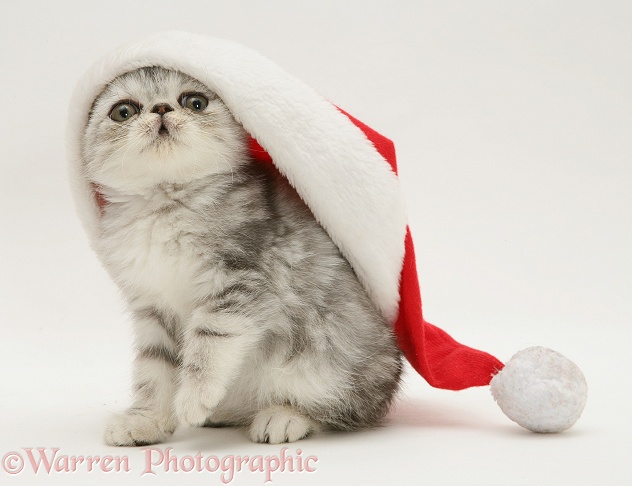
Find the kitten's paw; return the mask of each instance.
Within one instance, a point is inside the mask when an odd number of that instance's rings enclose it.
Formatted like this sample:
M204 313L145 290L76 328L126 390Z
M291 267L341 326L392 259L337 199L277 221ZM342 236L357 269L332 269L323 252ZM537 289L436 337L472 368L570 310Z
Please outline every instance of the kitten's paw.
M249 435L251 440L254 442L276 444L286 442L293 442L303 438L309 434L316 431L317 427L315 422L294 410L293 408L285 406L280 406L263 410L257 413L250 427Z
M203 426L220 400L219 398L220 394L213 394L208 391L202 390L185 382L180 387L176 395L174 405L176 417L181 424L191 426Z
M144 414L142 411L131 409L121 414L112 417L106 427L104 438L106 444L113 446L141 446L159 443L165 440L172 434L175 429L175 425L169 420L160 420Z

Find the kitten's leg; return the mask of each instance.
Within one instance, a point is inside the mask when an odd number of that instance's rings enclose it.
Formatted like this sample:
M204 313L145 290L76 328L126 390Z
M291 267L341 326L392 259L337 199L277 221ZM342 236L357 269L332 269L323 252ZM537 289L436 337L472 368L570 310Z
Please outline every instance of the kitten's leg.
M313 420L300 413L290 406L279 406L272 407L259 411L255 417L250 427L249 433L250 437L253 442L276 444L280 443L297 441L318 430L318 424Z
M245 356L257 342L260 335L252 319L241 313L222 310L216 311L217 305L199 309L194 312L183 337L182 362L179 378L179 386L175 400L175 411L180 423L195 426L204 424L214 409L224 397L227 390L243 362Z
M164 440L172 434L177 424L172 409L173 398L175 391L176 370L179 364L174 324L167 321L156 311L149 308L135 312L135 337L137 352L134 364L133 390L134 396L133 404L127 411L112 418L106 427L105 441L108 445L119 446L137 446L158 443Z

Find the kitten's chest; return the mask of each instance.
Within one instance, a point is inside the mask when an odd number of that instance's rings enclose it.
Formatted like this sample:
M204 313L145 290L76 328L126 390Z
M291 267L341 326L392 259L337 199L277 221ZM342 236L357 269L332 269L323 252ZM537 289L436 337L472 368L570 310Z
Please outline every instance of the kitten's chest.
M101 249L104 254L108 267L119 284L154 296L175 308L186 307L188 302L196 296L195 282L203 264L203 245L199 230L202 223L189 211L176 205L166 205L152 210L136 211L132 208L121 208L120 213L105 218Z

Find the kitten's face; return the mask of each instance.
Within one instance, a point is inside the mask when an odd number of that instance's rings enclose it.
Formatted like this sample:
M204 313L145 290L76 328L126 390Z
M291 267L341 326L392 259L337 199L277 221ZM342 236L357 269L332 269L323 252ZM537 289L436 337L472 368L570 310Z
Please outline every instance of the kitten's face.
M88 177L97 184L123 191L141 191L161 183L183 183L215 173L229 171L242 161L246 145L245 131L235 120L222 101L203 84L185 74L156 67L141 69L122 75L111 82L95 101L83 139L83 154Z

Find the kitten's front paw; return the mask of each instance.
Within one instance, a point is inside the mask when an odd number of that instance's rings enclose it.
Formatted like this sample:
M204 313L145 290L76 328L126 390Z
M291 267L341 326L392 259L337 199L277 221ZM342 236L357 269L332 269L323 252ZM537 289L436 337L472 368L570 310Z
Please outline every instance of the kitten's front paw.
M299 413L290 407L279 406L263 410L257 413L250 427L249 435L253 442L276 444L286 442L293 442L303 438L309 434L317 430L316 423L312 420Z
M104 438L107 445L116 446L141 446L159 443L165 440L172 434L175 429L175 425L169 420L159 420L145 414L139 410L131 409L121 414L112 417L107 425Z
M214 394L208 390L204 390L184 381L181 385L176 395L174 404L176 417L181 424L192 426L202 426L206 421L215 407L219 403L221 394Z

